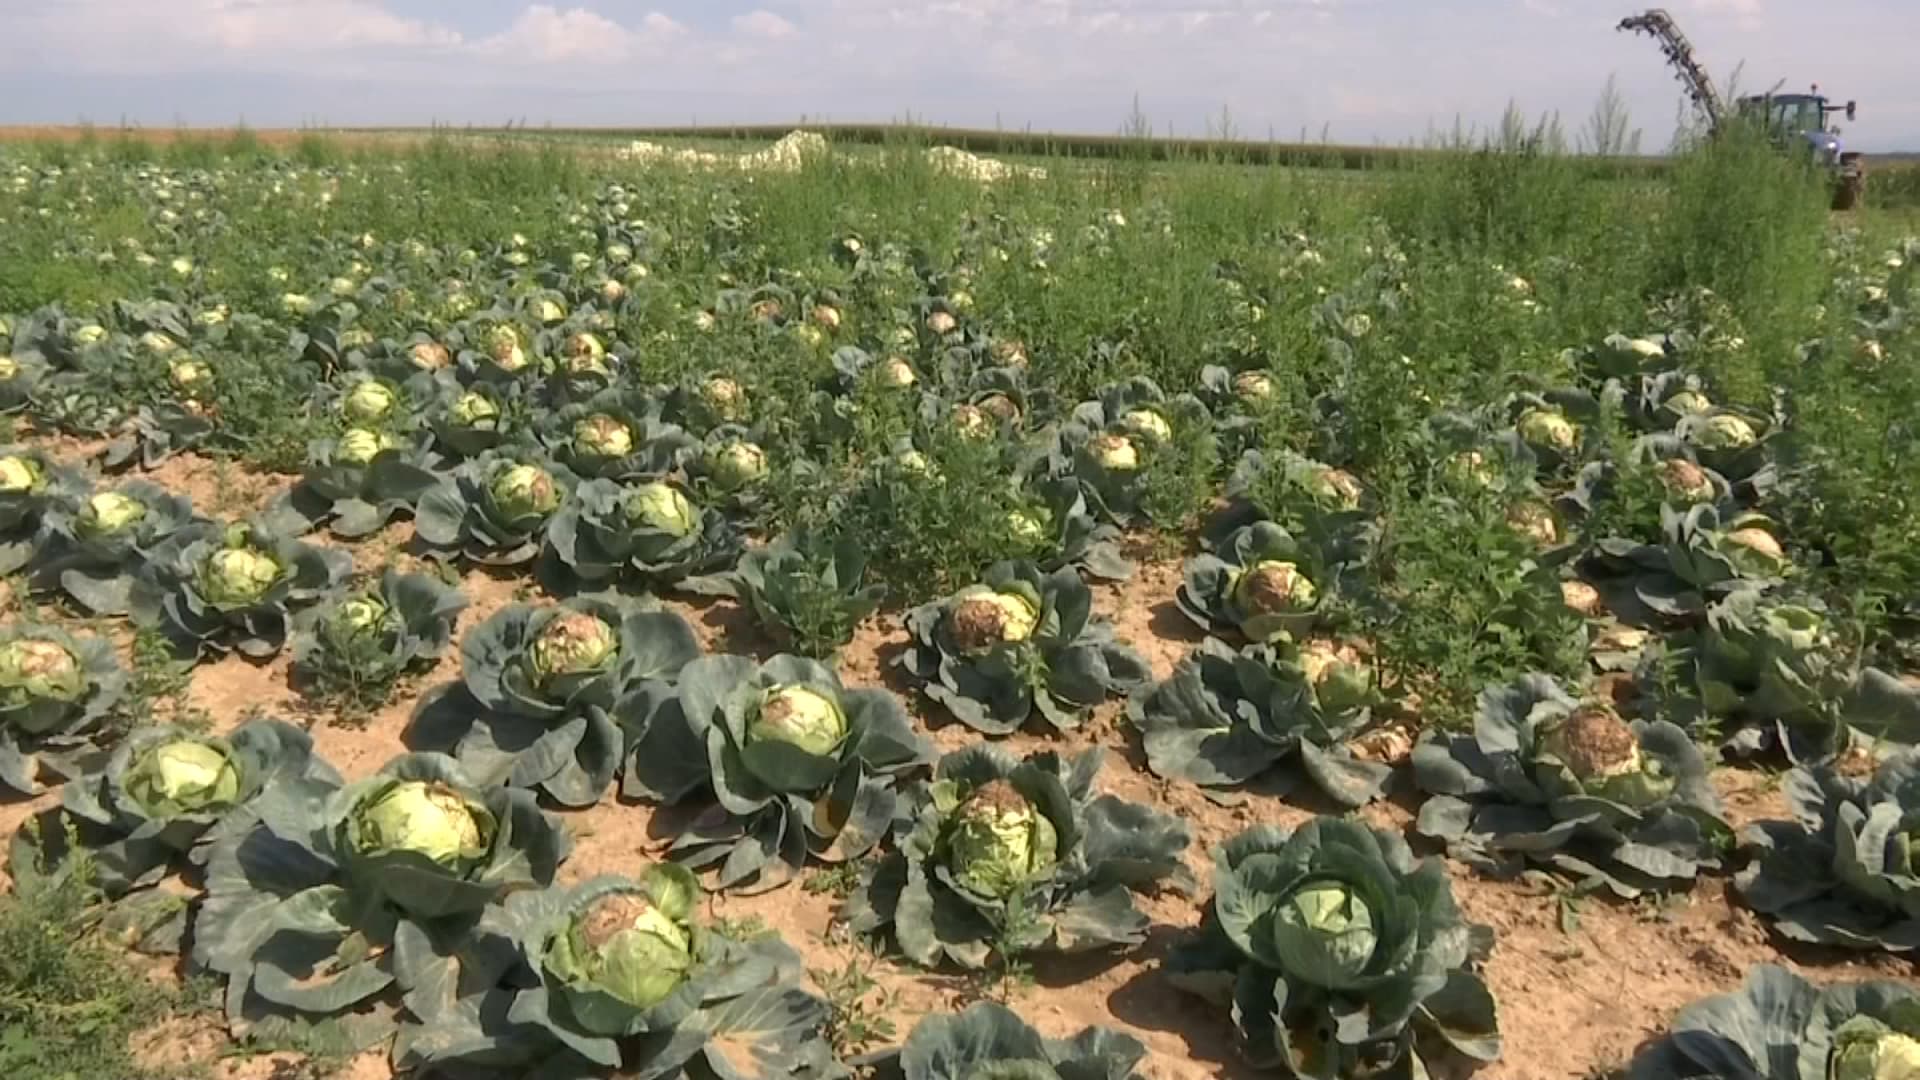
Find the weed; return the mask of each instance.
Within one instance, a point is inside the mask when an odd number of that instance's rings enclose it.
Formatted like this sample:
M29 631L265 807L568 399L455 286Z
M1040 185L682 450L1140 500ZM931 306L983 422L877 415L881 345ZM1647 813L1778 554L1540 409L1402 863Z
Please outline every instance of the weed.
M854 952L840 967L818 967L809 969L810 976L826 1000L829 1011L826 1034L838 1056L843 1060L864 1053L876 1045L892 1043L898 1033L890 1015L899 1009L897 993L882 986L872 975L879 959L869 944L855 943Z
M100 933L101 906L92 882L90 858L81 851L48 873L15 861L13 892L0 895L0 1007L0 1072L27 1080L155 1080L176 1074L176 1070L137 1061L129 1049L129 1038L172 1015L185 1004L182 995L153 982L128 965L123 951Z

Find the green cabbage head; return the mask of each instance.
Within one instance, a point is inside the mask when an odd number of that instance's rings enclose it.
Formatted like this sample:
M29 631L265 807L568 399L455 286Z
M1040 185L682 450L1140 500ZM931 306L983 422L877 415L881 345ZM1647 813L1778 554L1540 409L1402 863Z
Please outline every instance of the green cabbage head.
M752 742L770 741L787 743L815 756L830 756L838 749L848 733L847 718L837 703L830 697L806 686L773 687L763 695L755 718L748 730L747 737Z
M1340 986L1365 971L1379 942L1378 913L1348 885L1332 879L1307 880L1273 910L1273 933L1283 953L1302 960L1289 974L1321 985Z
M18 455L8 455L0 458L0 492L11 493L25 493L37 491L45 484L44 473L40 465L32 459Z
M461 395L454 403L451 409L452 419L463 428L484 428L498 421L500 414L499 408L491 398L479 392L469 391Z
M482 805L469 801L447 784L424 781L400 781L371 790L352 814L352 842L363 854L374 855L407 851L422 855L450 869L461 869L483 858L497 827L492 815Z
M341 412L349 422L357 424L376 424L391 416L398 404L398 396L390 387L377 381L364 381L355 386L341 401Z
M68 648L54 640L24 638L0 647L0 703L15 708L39 702L77 702L87 691L87 679L78 659Z
M1753 445L1758 441L1758 435L1751 423L1739 416L1727 412L1710 417L1694 434L1692 442L1709 450L1741 450Z
M1920 1080L1920 1039L1890 1029L1871 1018L1857 1017L1842 1026L1836 1036L1834 1054L1829 1068L1832 1080Z
M683 538L692 535L699 526L699 515L692 503L680 490L667 483L651 482L640 486L633 491L626 504L627 517L630 522Z
M215 605L225 607L244 607L258 602L280 578L284 569L274 556L251 545L248 531L242 526L229 531L225 546L210 553L199 566L198 585L203 596Z
M947 840L947 865L956 882L980 896L1005 899L1050 874L1058 859L1059 836L1053 824L1008 781L996 779L974 790L954 811Z
M343 433L336 445L334 455L336 460L344 464L367 465L383 450L397 448L398 442L386 434L363 428L352 428Z
M93 494L82 508L76 520L76 530L86 537L101 537L115 535L130 530L147 516L148 508L142 501L121 493L109 491Z
M755 443L735 440L720 446L709 452L706 462L707 468L713 480L722 488L728 490L743 488L764 478L769 470L765 451Z
M331 615L329 624L336 640L345 641L376 637L389 627L392 621L390 608L380 597L371 594L350 599L340 604Z
M549 944L546 963L555 973L572 981L585 982L635 1009L646 1010L666 1000L686 978L696 962L691 928L671 917L640 892L618 891L601 896L583 907Z
M136 802L153 817L163 819L180 815L219 810L233 805L240 797L242 776L230 752L218 745L195 739L181 739L152 746L130 765L123 783Z
M529 648L536 678L543 682L551 678L591 673L609 667L620 652L616 630L604 620L588 612L564 611L547 622Z

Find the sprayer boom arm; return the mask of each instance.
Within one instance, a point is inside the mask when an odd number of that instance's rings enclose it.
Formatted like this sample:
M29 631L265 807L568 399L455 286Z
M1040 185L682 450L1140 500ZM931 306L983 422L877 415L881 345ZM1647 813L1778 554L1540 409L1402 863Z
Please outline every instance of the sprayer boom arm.
M1618 30L1644 33L1656 40L1694 104L1704 113L1711 128L1718 129L1722 122L1723 108L1719 95L1697 57L1691 44L1670 14L1665 9L1654 9L1625 19L1618 26Z

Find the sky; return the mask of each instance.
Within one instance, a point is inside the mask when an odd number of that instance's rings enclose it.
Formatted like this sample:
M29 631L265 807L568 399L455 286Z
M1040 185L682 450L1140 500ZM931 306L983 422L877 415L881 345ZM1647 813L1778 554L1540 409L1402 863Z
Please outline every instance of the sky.
M468 124L639 125L914 120L960 125L1112 134L1138 106L1157 134L1215 134L1394 145L1497 122L1510 103L1535 116L1556 111L1571 134L1583 126L1612 77L1649 152L1666 147L1682 111L1681 91L1650 39L1613 31L1638 0L551 0L0 0L0 123L301 126ZM1846 139L1860 150L1920 149L1920 87L1910 51L1920 36L1920 2L1900 0L1666 0L1716 78L1752 91L1821 83L1831 95L1861 103Z

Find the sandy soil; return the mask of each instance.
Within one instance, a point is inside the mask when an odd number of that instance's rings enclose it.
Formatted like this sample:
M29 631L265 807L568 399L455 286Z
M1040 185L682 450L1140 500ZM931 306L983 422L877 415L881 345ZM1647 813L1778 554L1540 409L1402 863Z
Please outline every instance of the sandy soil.
M1456 892L1469 916L1496 929L1499 942L1485 972L1501 1003L1505 1059L1479 1074L1489 1080L1540 1080L1587 1076L1624 1060L1683 1004L1703 994L1730 989L1756 963L1781 962L1826 979L1907 972L1897 960L1780 952L1751 914L1730 903L1724 879L1709 879L1666 904L1584 901L1573 921L1564 920L1560 900L1531 884L1481 881L1455 865ZM1150 1074L1172 1080L1251 1074L1235 1060L1228 1017L1174 991L1159 974L1159 959L1200 916L1202 902L1170 893L1143 900L1156 925L1146 945L1128 954L1037 961L1033 985L1016 989L1012 1005L1045 1031L1059 1036L1093 1024L1121 1027L1141 1038L1151 1050ZM310 725L319 750L350 778L365 776L399 751L414 699L422 689L458 676L457 650L385 708L350 722L306 706L289 688L286 658L262 665L233 656L204 666L194 674L190 698L224 730L261 711ZM1256 822L1302 822L1310 811L1257 794L1230 808L1149 775L1115 705L1108 705L1081 730L1057 740L1022 733L1006 741L1010 750L1107 748L1106 790L1165 808L1190 822L1197 839L1186 860L1204 883L1212 846ZM1170 602L1181 570L1177 558L1145 561L1133 582L1096 589L1096 608L1165 675L1199 638ZM562 815L576 836L575 853L561 871L568 882L607 872L634 873L663 849L666 835L647 806L622 802L609 794L597 807ZM818 967L840 967L856 954L834 924L835 899L793 887L755 898L711 897L712 915L764 920ZM972 742L971 734L915 698L890 667L907 640L896 616L883 615L863 626L838 664L846 683L901 692L943 751ZM157 470L156 479L208 508L238 514L273 497L288 480L182 457ZM924 1011L963 1004L969 983L880 961L874 973L894 999L893 1015L902 1032ZM708 647L765 656L774 649L732 603L667 601L694 624ZM1734 825L1783 813L1776 776L1723 769L1715 777ZM203 1021L155 1031L140 1049L161 1059L215 1062L222 1035ZM462 632L528 591L518 579L473 572L463 582L471 604L461 623ZM213 1075L238 1080L287 1075L285 1055L219 1060ZM360 570L372 570L398 550L406 525L355 549ZM48 795L0 805L0 836L56 799ZM1404 828L1412 818L1404 800L1371 806L1362 815L1377 827ZM388 1077L383 1056L369 1053L348 1063L342 1075L361 1080ZM80 457L90 446L48 440L62 456Z

